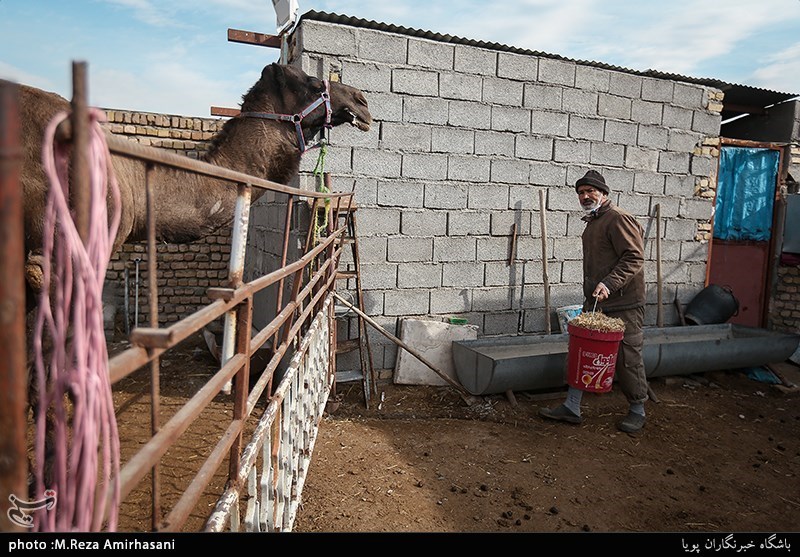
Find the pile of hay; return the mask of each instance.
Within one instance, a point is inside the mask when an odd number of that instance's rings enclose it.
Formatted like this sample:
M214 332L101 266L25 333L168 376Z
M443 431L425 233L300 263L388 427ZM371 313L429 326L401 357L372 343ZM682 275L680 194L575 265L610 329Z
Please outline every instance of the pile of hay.
M583 312L569 321L570 325L600 332L623 332L625 328L624 321L618 318L610 317L600 312Z

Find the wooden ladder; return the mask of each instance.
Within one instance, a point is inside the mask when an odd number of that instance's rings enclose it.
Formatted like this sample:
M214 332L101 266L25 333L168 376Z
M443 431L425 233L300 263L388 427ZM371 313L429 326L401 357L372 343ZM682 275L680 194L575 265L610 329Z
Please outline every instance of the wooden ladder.
M372 395L377 393L377 388L371 348L367 331L367 323L361 315L357 316L358 329L354 336L350 330L352 323L350 317L353 312L344 305L340 304L334 307L337 319L348 319L346 328L348 337L344 339L338 339L338 325L337 332L336 355L343 354L358 350L360 358L361 369L336 371L336 382L341 383L361 380L363 388L365 405L369 410L371 402ZM350 246L351 250L352 261L346 269L337 268L336 275L337 280L354 281L354 288L346 290L355 298L351 303L363 313L364 306L356 220L357 208L354 203L349 206L336 212L339 226L346 225L346 233L341 240L342 244Z

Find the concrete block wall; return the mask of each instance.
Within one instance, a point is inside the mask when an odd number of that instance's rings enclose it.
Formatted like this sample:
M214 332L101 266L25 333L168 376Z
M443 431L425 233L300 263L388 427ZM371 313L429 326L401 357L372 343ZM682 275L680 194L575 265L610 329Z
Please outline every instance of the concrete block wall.
M401 316L466 317L482 336L544 332L549 321L556 329L555 308L581 302L581 217L573 184L590 167L603 172L613 191L612 200L637 216L647 232L648 325L656 324L657 243L660 248L664 323L677 323L673 301L676 295L686 304L703 286L718 151L722 92L699 85L632 74L555 58L471 46L343 24L303 19L292 37L292 56L308 71L335 72L343 82L364 90L376 123L368 135L336 128L331 137L330 169L335 190L355 190L366 311L389 331L395 332ZM397 348L377 332L371 335L376 368L393 369ZM546 315L543 272L545 258L550 288L550 315ZM546 233L543 250L539 192L544 192ZM655 207L661 210L660 242L656 241Z

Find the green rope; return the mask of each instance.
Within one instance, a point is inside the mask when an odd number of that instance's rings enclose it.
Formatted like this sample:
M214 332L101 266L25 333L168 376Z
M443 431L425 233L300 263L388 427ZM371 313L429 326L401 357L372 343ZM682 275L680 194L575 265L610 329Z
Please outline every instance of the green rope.
M317 187L316 191L326 193L331 193L325 184L324 179L324 171L325 157L327 153L327 142L320 142L320 149L316 165L312 173L316 177ZM318 208L318 213L315 217L315 228L314 232L315 244L321 233L328 226L328 216L331 199L326 197L324 206L323 217L320 221L319 214L320 208Z

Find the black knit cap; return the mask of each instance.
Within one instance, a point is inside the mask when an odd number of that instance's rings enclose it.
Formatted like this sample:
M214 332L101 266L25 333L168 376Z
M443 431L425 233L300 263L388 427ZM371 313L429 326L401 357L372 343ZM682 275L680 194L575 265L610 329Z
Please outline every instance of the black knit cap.
M578 179L575 185L575 189L577 190L580 185L589 185L608 194L610 193L610 189L606 184L604 177L598 172L594 170L589 170L582 178Z

